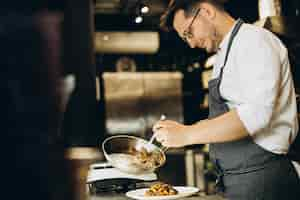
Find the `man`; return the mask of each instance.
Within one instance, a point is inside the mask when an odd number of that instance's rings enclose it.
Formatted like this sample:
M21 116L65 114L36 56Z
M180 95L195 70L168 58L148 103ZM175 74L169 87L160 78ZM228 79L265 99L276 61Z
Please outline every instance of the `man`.
M185 125L172 121L167 120L157 122L153 128L157 140L167 147L180 147L195 144L210 144L210 157L215 164L218 172L217 189L231 200L260 200L299 199L300 181L291 162L286 155L291 144L297 135L298 127L295 93L290 67L287 50L279 39L269 31L245 23L240 19L236 20L225 11L222 4L216 0L171 0L168 7L161 19L162 27L169 30L174 29L183 40L192 48L202 48L209 52L216 52L217 58L213 70L212 78L209 83L209 119L190 125Z

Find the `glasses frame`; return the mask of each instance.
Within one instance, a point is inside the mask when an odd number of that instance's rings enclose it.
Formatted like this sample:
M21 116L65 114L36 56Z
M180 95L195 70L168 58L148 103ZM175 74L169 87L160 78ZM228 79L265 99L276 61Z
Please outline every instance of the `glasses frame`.
M188 42L188 38L189 39L193 38L193 33L191 32L191 28L200 11L202 9L198 8L195 13L191 22L188 26L183 32L183 36L182 39L186 42Z

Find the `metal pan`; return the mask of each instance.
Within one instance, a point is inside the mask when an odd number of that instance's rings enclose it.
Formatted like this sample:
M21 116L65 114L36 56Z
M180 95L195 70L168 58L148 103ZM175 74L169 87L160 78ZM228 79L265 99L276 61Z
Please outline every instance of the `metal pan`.
M166 160L165 151L166 149L159 147L152 143L150 143L144 139L133 136L123 135L118 135L116 136L112 136L104 140L102 144L102 149L105 157L110 164L121 171L132 174L144 174L153 172L164 164Z

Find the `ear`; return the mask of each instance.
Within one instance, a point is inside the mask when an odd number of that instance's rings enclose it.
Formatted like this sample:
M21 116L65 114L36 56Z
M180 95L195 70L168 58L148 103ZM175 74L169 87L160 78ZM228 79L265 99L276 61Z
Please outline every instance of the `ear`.
M174 15L173 23L173 27L177 32L181 32L180 31L182 28L182 24L185 24L185 20L186 20L184 13L184 11L182 10L178 10Z
M210 21L215 19L217 10L214 6L206 2L204 2L200 4L201 11L200 9L200 11L201 15L205 17L209 20L210 20Z

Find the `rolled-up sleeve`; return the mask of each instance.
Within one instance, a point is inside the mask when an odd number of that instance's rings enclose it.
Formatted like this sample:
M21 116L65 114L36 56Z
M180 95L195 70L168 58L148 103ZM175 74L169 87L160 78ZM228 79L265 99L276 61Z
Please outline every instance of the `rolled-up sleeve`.
M240 103L236 106L236 110L242 122L250 135L254 135L261 130L269 126L274 110L274 106L279 93L281 63L280 54L272 44L272 42L262 38L254 38L256 39L246 43L239 51L237 59L237 64L239 67L239 87L242 88Z

